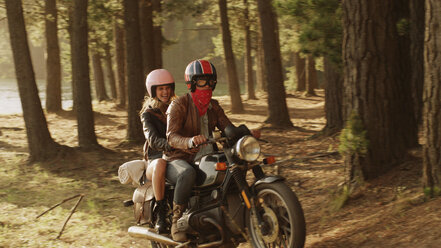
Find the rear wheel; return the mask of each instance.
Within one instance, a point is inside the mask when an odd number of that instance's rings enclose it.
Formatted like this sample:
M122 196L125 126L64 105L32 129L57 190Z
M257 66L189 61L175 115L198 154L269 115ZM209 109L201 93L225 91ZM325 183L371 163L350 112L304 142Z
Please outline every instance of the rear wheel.
M285 248L296 248L303 247L306 234L306 229L303 211L296 195L287 185L282 182L275 182L268 184L261 184L256 187L258 203L261 203L261 211L260 216L262 216L263 222L262 228L258 226L257 216L254 209L247 211L246 222L253 247L262 248L282 247Z

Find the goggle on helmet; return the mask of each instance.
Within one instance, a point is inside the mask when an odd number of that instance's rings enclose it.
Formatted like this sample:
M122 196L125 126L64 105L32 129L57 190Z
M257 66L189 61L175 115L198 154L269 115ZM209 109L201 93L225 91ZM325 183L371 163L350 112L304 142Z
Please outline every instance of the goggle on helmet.
M196 81L199 79L212 80L213 82L211 86L212 90L214 90L216 85L217 75L216 70L213 64L206 60L197 60L190 62L187 66L185 72L185 80L189 89L191 89L191 92L194 92L196 88Z

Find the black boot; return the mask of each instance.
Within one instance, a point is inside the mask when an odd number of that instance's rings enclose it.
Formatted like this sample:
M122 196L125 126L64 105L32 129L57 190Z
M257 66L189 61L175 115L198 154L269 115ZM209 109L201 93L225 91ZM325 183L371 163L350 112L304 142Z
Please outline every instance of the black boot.
M155 227L155 228L159 234L167 233L167 223L166 219L167 209L167 204L165 199L161 200L156 202L157 212L157 221Z

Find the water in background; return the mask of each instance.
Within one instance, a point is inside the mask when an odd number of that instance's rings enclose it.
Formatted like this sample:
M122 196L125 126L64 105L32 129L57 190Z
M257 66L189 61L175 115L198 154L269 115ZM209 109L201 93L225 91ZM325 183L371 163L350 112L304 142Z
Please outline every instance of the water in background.
M0 79L0 115L17 114L22 113L21 101L20 100L17 83L15 79ZM62 82L62 108L65 110L71 109L73 103L72 98L71 82ZM38 86L40 100L43 108L45 108L45 104L46 80L37 80L37 88ZM226 83L218 83L214 92L213 95L216 96L228 95L228 88ZM179 96L188 92L187 88L185 83L181 82L176 84L176 94ZM93 84L91 87L92 96L93 100L95 97ZM245 90L243 85L240 85L242 94Z
M22 110L17 83L15 79L0 79L0 115L14 114L18 114L22 113ZM62 105L63 109L70 109L72 106L72 94L71 87L70 83L62 83ZM45 95L46 87L46 80L37 80L37 86L39 91L39 95L42 106L44 108L46 99Z

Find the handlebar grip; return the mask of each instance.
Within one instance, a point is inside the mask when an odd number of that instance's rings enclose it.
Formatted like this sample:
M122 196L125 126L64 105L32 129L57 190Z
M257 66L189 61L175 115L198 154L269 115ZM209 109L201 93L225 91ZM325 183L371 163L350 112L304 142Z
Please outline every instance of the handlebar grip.
M203 145L209 144L213 144L216 143L216 140L210 137L208 138L206 138L208 139L204 142L195 146L195 148L197 148Z

